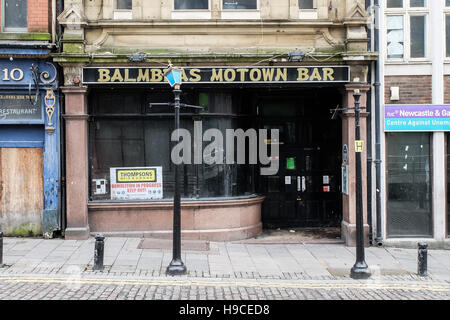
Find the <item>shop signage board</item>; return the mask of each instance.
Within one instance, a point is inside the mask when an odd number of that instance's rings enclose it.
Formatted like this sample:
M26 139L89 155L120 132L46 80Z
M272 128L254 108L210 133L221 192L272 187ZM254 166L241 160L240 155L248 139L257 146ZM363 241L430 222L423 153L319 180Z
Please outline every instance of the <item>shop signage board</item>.
M182 79L183 83L194 84L210 84L215 83L219 84L258 83L309 83L350 82L350 70L349 66L291 66L287 67L273 66L240 66L238 67L188 67L182 69ZM83 70L83 84L166 84L164 77L165 68L141 67L85 67Z
M27 90L31 87L35 89L35 79L31 70L33 65L39 72L39 82L45 86L52 86L56 79L57 75L56 67L52 63L40 60L40 61L29 59L17 59L19 60L0 59L0 86L5 87L10 87L16 89L20 86Z
M36 104L31 103L29 95L18 95L2 94L0 97L0 123L20 123L21 121L28 122L32 122L43 123L43 115L41 105L41 99L37 99Z
M385 105L385 132L429 131L450 131L450 105Z
M111 194L111 200L140 200L163 199L163 193L162 167L124 167L122 168L110 168Z

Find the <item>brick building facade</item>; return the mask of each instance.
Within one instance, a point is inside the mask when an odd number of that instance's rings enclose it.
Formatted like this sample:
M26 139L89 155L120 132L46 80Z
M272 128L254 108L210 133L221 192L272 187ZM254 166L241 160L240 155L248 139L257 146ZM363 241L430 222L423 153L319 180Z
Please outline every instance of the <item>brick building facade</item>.
M450 98L449 56L450 50L450 1L383 1L381 5L381 30L380 53L382 100L381 128L385 128L380 136L381 150L381 197L378 209L372 214L381 218L376 224L377 231L374 236L379 244L416 246L417 242L423 240L433 246L448 247L450 230L449 199L449 153L448 132L450 128L448 113Z

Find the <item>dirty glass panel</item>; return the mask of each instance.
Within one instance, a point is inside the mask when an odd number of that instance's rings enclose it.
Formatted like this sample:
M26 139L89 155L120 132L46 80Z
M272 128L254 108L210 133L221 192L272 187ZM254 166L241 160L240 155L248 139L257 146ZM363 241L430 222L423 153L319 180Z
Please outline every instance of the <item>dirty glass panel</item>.
M299 0L299 8L302 9L314 9L314 0Z
M450 15L447 14L446 17L446 56L449 57L450 57Z
M403 16L387 16L387 52L388 58L403 58L404 54L404 45L403 22Z
M208 0L175 0L175 4L174 6L175 10L197 9L208 9Z
M431 165L432 161L430 153L430 133L389 133L387 136L387 170L386 174L388 187L387 216L388 214L387 229L389 237L426 237L432 235L431 190Z
M446 0L446 3L445 4L447 7L450 6L450 0Z
M223 9L234 9L238 10L243 9L251 9L256 10L257 8L257 0L223 0Z
M131 10L132 8L132 0L117 0L117 9Z
M5 10L4 17L5 20L4 25L6 29L27 29L27 1L19 0L6 0L4 6Z
M403 8L403 0L387 0L387 8Z
M425 37L426 21L425 16L410 16L410 37L411 41L410 45L411 55L412 58L416 58L425 57Z
M171 160L171 152L175 143L171 141L171 136L174 126L173 116L158 115L154 116L147 112L150 100L158 102L167 101L173 97L147 93L117 92L93 92L90 97L93 120L90 124L90 152L91 200L110 200L110 168L131 167L150 167L161 166L163 170L163 193L164 199L172 199L174 192L174 166ZM249 195L255 192L255 178L252 165L222 164L193 164L191 156L191 164L181 165L180 172L180 186L182 198L215 197L229 197ZM242 128L246 131L245 119L235 119L232 112L237 109L234 105L232 94L221 92L214 92L202 98L202 103L216 115L212 117L206 116L201 118L203 125L203 132L211 128L219 129L225 139L226 129ZM191 150L194 151L194 122L192 116L185 117L181 114L180 127L188 130L191 135ZM95 182L101 179L105 181L107 186L104 193L97 193ZM191 103L187 96L183 96L183 100ZM248 143L245 151L247 158ZM210 142L203 142L205 147Z

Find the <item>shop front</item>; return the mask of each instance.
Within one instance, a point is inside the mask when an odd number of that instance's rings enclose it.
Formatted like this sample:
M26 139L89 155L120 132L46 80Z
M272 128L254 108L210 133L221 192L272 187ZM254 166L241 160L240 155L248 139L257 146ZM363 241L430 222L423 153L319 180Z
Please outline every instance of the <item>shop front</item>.
M6 58L0 59L0 212L2 231L6 236L38 236L53 237L53 232L61 229L60 204L59 111L57 72L55 66L50 62L44 59L33 59L15 58L21 54L19 48ZM30 49L26 52L30 56Z
M92 66L83 68L82 86L64 87L66 110L67 219L66 238L81 238L97 232L113 235L155 237L171 237L172 223L172 200L174 192L173 163L174 150L183 157L181 180L182 210L182 234L184 238L223 241L249 238L260 234L263 227L318 227L341 226L350 245L354 232L354 184L348 184L344 195L341 183L342 153L343 143L351 147L354 130L354 118L350 110L336 120L332 120L330 110L340 106L352 106L353 89L358 88L365 94L369 87L363 83L350 83L350 67L345 65L325 66L309 66L288 64L279 66L240 66L184 67L181 101L186 104L200 106L204 109L181 108L181 127L186 131L182 141L185 146L180 153L179 142L171 139L174 126L173 107L165 104L173 102L174 96L164 78L164 68L132 66ZM347 164L355 164L351 155ZM351 169L347 178L353 178Z
M448 133L450 129L450 105L385 105L386 158L386 201L385 238L387 243L408 242L415 244L420 239L424 239L432 245L445 242L448 235L448 179ZM446 163L447 176L441 168L445 168Z

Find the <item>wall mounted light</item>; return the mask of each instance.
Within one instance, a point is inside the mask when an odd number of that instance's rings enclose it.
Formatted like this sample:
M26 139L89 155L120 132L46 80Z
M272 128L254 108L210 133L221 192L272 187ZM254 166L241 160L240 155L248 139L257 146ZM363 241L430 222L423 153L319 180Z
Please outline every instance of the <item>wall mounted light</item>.
M303 61L304 57L305 57L305 53L304 52L299 50L296 50L289 53L289 61L292 62L299 62Z
M390 87L391 97L390 95L390 100L393 101L398 101L400 100L399 93L399 87Z

